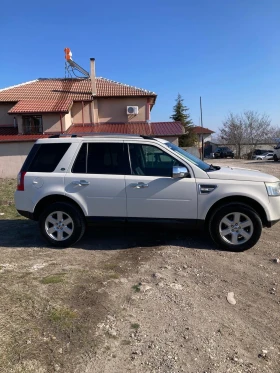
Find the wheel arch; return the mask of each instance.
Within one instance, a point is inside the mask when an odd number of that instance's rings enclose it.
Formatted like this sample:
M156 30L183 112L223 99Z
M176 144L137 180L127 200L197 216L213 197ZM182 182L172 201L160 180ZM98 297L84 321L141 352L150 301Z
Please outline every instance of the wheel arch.
M257 212L261 219L263 226L268 226L268 222L267 215L265 210L261 204L255 200L249 197L243 196L229 196L231 197L226 197L214 203L208 211L205 219L205 223L208 225L210 218L215 210L224 205L230 203L242 203L247 205L252 208Z
M70 198L63 195L58 194L54 194L45 197L40 200L36 205L34 211L34 220L39 220L40 215L46 206L48 206L53 203L58 202L64 202L69 203L73 205L78 209L79 209L81 213L85 216L85 212L76 201Z

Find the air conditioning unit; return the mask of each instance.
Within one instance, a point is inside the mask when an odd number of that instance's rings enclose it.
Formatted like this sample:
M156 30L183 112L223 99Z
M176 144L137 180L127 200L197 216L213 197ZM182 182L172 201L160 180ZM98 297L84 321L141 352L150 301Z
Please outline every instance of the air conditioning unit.
M138 106L127 106L127 114L130 115L137 115L138 113Z

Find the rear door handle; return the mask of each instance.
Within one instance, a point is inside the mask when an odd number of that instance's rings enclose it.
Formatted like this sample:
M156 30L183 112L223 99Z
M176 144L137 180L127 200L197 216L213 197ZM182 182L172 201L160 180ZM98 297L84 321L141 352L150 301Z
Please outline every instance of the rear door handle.
M80 186L85 186L90 184L91 183L85 180L75 180L77 181L73 181L72 184Z
M140 183L135 183L131 184L131 188L132 187L135 189L139 189L146 188L150 185L142 182L138 182Z

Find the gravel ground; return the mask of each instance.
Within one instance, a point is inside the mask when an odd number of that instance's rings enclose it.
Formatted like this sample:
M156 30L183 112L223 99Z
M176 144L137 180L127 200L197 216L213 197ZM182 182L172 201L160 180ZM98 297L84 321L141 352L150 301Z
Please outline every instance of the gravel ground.
M270 229L264 229L261 239L255 247L243 253L220 252L203 234L195 233L186 235L182 232L115 229L89 229L83 239L74 247L62 250L48 248L39 236L36 222L11 217L13 207L9 205L7 218L0 216L0 247L1 251L0 268L0 359L1 373L52 373L57 371L65 373L122 373L126 372L143 373L226 373L266 372L280 373L280 326L279 322L280 302L279 280L280 276L280 241L279 224ZM212 160L214 164L230 165L262 170L280 177L280 163L231 160Z

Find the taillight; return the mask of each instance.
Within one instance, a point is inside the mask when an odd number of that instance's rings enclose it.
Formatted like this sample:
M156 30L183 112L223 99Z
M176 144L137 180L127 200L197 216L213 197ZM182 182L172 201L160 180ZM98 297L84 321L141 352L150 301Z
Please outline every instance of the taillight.
M24 179L26 172L19 172L18 176L17 177L17 190L20 191L24 191Z

